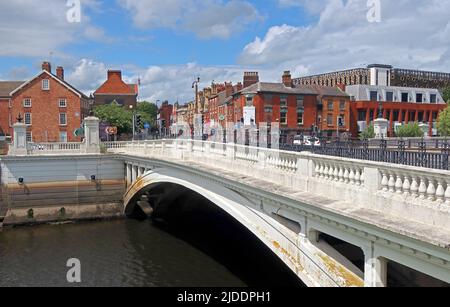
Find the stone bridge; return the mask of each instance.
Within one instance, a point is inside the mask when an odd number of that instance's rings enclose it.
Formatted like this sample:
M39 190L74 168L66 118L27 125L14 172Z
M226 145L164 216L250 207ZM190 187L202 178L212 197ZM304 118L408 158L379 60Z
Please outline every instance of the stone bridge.
M123 160L126 177L127 189L124 199L124 212L128 215L139 214L150 215L156 209L180 197L186 197L186 190L201 197L223 210L243 225L270 248L307 286L333 286L342 287L365 286L369 287L395 285L392 280L414 280L419 285L448 285L450 278L450 172L420 168L315 155L308 153L297 153L227 144L187 140L163 140L159 141L103 143L108 151Z

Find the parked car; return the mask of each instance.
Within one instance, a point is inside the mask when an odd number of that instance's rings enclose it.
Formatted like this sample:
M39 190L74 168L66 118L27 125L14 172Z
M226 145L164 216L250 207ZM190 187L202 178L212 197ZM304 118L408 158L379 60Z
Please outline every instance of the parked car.
M321 144L320 139L319 139L315 137L305 136L304 139L304 145L309 146L321 146Z
M298 146L303 145L304 138L300 135L296 135L298 136L295 136L293 141L293 145L297 145Z

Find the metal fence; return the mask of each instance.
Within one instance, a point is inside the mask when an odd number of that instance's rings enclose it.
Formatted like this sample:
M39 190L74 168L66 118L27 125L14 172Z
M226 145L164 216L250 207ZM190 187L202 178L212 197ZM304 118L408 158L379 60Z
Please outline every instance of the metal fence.
M378 162L382 162L429 168L434 169L449 170L450 145L447 141L439 143L437 148L424 140L418 141L416 149L411 146L408 146L408 142L403 140L398 140L395 147L386 140L379 140L377 145L368 141L358 142L347 141L343 142L338 141L331 143L324 141L321 142L320 146L294 145L280 145L280 149L290 151L302 152L307 151L315 154Z

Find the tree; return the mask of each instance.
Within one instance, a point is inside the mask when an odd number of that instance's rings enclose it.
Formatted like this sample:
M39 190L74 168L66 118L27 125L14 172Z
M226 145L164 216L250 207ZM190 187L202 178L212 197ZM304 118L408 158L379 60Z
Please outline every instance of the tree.
M422 130L417 122L413 123L412 125L412 123L405 125L401 126L396 133L397 137L423 137L424 135L424 131Z
M363 131L360 135L360 139L363 140L367 139L371 139L375 138L375 132L374 127L371 123L371 125L367 127L367 129Z
M440 135L445 137L450 136L450 106L444 110L441 112L440 112L437 125L437 128Z
M98 106L95 107L94 110L95 115L101 120L107 122L112 126L117 126L119 134L124 133L130 133L132 130L132 123L133 113L122 106L114 103L113 104Z
M146 123L150 124L152 127L156 126L157 115L158 111L156 104L145 101L141 102L139 102L137 106L137 113L141 116L142 120L142 126ZM142 128L144 127L139 127Z
M444 101L448 103L449 105L450 103L450 86L447 86L447 87L443 89L442 94L443 92L443 97Z

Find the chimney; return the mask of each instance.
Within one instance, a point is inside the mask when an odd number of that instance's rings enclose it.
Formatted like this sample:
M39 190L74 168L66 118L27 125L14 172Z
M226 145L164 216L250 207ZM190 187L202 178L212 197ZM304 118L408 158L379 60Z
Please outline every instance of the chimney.
M284 85L284 86L288 87L292 87L292 77L290 71L285 71L282 77L282 82Z
M239 92L243 89L243 85L242 82L238 82L236 87L236 91Z
M244 72L244 76L243 83L244 88L246 88L250 86L259 82L259 76L258 72Z
M56 74L57 76L60 80L64 81L64 68L60 66L58 66L56 70Z
M226 96L228 97L232 95L233 93L233 86L231 82L229 83L225 82L225 86Z
M51 63L49 62L43 62L42 65L42 70L51 73Z
M121 80L122 80L122 72L119 70L108 70L108 80L110 79L117 78Z

